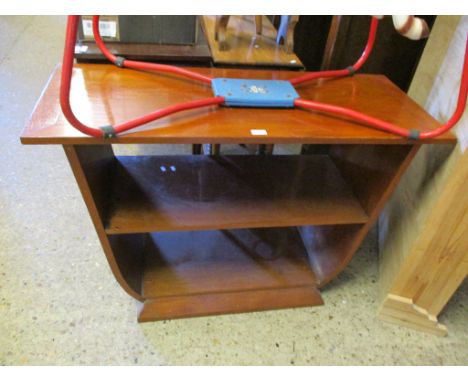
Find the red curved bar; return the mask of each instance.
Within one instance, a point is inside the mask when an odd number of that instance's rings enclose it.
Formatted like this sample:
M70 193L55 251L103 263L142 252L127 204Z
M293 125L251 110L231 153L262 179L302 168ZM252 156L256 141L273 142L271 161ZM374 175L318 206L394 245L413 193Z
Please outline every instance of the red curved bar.
M441 127L429 132L422 132L419 137L422 139L434 138L448 131L459 121L463 114L465 109L468 95L468 36L467 36L465 49L465 53L461 79L458 97L457 106L451 118Z
M468 36L467 36L462 74L458 97L457 106L450 119L442 126L429 132L420 132L416 130L408 130L395 125L350 109L308 100L298 99L295 100L295 106L321 112L329 113L345 117L355 121L383 131L399 135L403 137L415 139L427 139L434 138L448 131L459 121L463 114L466 105L468 93Z
M104 133L99 129L94 128L84 125L77 119L72 110L70 103L70 90L74 56L74 49L78 24L78 16L68 16L65 46L62 66L60 92L60 103L62 111L69 123L84 134L96 137L103 137Z
M409 137L410 131L392 124L350 109L338 106L298 98L294 102L294 106L316 111L338 115L375 128L381 130L399 135L405 137Z
M114 129L116 133L120 133L153 121L177 112L193 109L210 106L217 105L224 103L224 97L213 97L204 99L187 102L174 105L161 109L127 122L115 125Z
M65 48L62 68L60 94L60 102L62 110L67 120L77 129L87 135L98 137L106 137L104 131L99 128L95 128L85 125L79 121L73 112L70 103L70 93L74 56L74 49L78 25L78 16L69 16L67 26ZM214 105L218 105L224 102L224 97L212 97L208 98L174 105L161 109L149 114L117 125L113 127L115 134L126 131L179 111L187 110Z
M142 62L125 59L122 64L122 67L134 69L153 71L169 73L175 74L183 76L209 84L211 84L212 77L206 76L181 68L171 65L158 64L146 62ZM100 16L93 16L92 23L94 37L97 45L106 58L110 61L115 64L117 57L108 50L99 32L99 20Z
M429 132L420 132L416 130L408 130L387 122L347 108L303 99L296 99L293 105L306 109L338 115L383 131L414 139L428 139L436 137L451 129L460 119L466 106L468 91L468 35L467 38L462 76L456 109L449 121L439 128ZM84 125L75 116L71 108L69 98L74 56L74 48L78 24L78 16L69 16L67 25L65 49L63 61L60 95L60 102L64 115L73 126L85 134L97 137L108 137L102 130ZM180 75L209 84L213 78L173 66L135 61L117 57L108 50L99 33L99 16L93 16L93 32L97 45L107 59L117 65L128 68L170 73ZM114 126L110 129L116 134L123 132L180 111L216 105L224 104L224 97L212 97L204 99L177 104L165 108ZM326 71L308 73L290 80L294 86L313 79L339 77L348 76L361 68L369 56L373 48L379 20L372 16L368 39L364 51L355 64L348 68L340 70Z
M355 64L348 68L339 70L335 70L315 72L311 72L295 78L291 79L290 81L293 85L297 85L314 79L325 78L329 78L342 77L347 76L357 71L361 68L368 58L373 48L376 36L377 29L379 21L376 17L372 17L369 32L368 39L364 50L362 54Z

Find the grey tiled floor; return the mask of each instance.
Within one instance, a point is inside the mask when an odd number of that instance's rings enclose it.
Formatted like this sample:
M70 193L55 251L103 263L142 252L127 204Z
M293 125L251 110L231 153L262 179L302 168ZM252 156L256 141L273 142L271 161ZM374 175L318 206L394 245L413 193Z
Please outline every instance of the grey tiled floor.
M61 147L51 146L20 146L19 135L54 65L60 61L64 37L65 17L0 17L0 364L81 364L92 365L115 364L262 364L468 364L468 284L462 286L441 316L441 321L449 327L449 337L440 338L383 323L376 319L378 299L378 266L375 230L367 239L351 264L323 294L326 305L322 307L179 320L142 324L136 324L136 303L119 288L111 274ZM151 150L182 151L188 147L154 146Z

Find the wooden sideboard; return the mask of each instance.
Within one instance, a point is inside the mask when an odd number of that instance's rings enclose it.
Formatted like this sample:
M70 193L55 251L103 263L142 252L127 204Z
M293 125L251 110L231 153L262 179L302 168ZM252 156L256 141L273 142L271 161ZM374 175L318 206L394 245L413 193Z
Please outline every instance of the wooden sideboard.
M427 142L412 141L328 115L301 110L210 107L176 114L116 138L104 139L85 136L70 126L62 114L59 104L60 66L52 75L21 137L23 144L58 144L63 146L113 274L124 290L142 303L138 317L140 321L317 305L323 303L319 290L331 281L347 266L422 143L455 143L454 135L447 134ZM71 101L75 114L86 123L99 126L122 121L174 103L211 96L211 87L172 76L116 68L112 65L80 64L74 68ZM410 129L431 130L440 124L382 75L357 75L344 79L314 81L297 88L301 97L352 108ZM288 143L325 145L320 154L283 156L269 155L224 156L220 155L163 156L159 155L114 156L112 144L138 144L235 143L258 144ZM293 72L278 71L195 68L199 72L219 77L287 79L297 75Z

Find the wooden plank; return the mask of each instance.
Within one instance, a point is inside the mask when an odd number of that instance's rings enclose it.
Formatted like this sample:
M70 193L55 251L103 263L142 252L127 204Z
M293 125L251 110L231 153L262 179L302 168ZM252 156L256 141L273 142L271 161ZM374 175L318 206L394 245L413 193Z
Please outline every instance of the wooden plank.
M426 199L420 208L428 208L425 220L416 237L410 243L410 249L391 284L390 290L391 294L412 298L418 306L424 308L431 314L435 316L441 311L452 295L468 274L467 262L468 258L468 193L466 189L468 178L468 152L461 154L455 150L447 164L449 173L444 186L438 196ZM385 304L381 310L385 312ZM427 204L430 200L432 204Z
M147 44L108 42L105 44L114 55L122 56L128 59L132 60L153 62L176 63L190 65L195 65L210 66L211 62L211 55L207 45L169 45ZM103 62L108 63L108 61L94 42L88 41L77 43L76 47L80 50L75 56L79 63L94 62Z
M210 51L205 36L199 26L198 41L192 45L175 45L165 44L143 43L106 42L109 51L115 55L122 56L131 60L136 60L177 63L184 63L190 65L197 65L210 66L212 60ZM95 61L107 61L94 41L78 41L75 50L75 57L78 62Z
M468 124L464 118L457 128L460 143L452 150L425 146L415 159L393 198L382 214L380 240L382 250L381 259L381 271L382 305L378 316L386 320L391 314L391 296L409 299L418 309L427 312L426 322L409 313L392 318L393 322L425 330L434 323L430 316L435 319L468 273L468 195L466 188L468 177L468 154L467 148ZM419 80L413 83L410 92L433 113L448 119L456 99L451 95L458 91L460 71L464 51L466 35L468 31L468 17L457 18L440 16L437 20L415 77ZM433 59L438 57L441 49L447 52L441 67L434 65ZM445 46L452 39L450 47Z
M379 318L384 321L391 323L403 325L413 329L440 336L445 336L447 333L447 328L439 323L438 322L436 316L431 315L425 310L414 304L412 300L407 298L391 294L389 294L385 300L383 305L379 313Z
M222 293L168 297L146 300L141 311L138 318L139 322L143 322L168 319L213 315L233 313L240 313L267 310L278 309L313 306L323 304L320 294L315 288L309 286L274 290L262 290L243 292Z
M258 109L213 107L175 114L117 138L109 139L87 137L75 129L64 119L59 104L60 68L57 68L41 97L21 138L23 143L34 144L72 143L79 144L138 143L297 143L414 144L409 140L357 124L344 119L298 109ZM213 96L210 87L172 76L117 68L113 65L81 64L74 68L71 102L74 112L85 123L96 127L124 121L172 104ZM439 123L383 76L369 75L356 75L345 79L314 81L298 87L299 94L304 98L351 108L409 129L417 127L423 131L438 127ZM278 79L288 79L296 76L295 72L277 71L195 68L195 71L219 77ZM454 143L454 136L448 133L423 143ZM254 135L251 130L265 129L266 135Z
M355 196L327 155L307 156L161 156L119 157L109 198L110 206L106 221L106 233L111 234L160 231L293 226L316 224L342 224L366 222L368 218Z
M157 233L152 234L146 257L145 273L143 279L143 296L148 299L172 296L208 294L310 286L315 286L315 277L309 265L306 252L296 228L272 228L270 229L228 230Z
M276 30L270 21L266 16L260 16L262 20L262 34L257 36L254 21L254 16L230 16L226 31L226 50L221 50L218 41L215 41L215 30L216 16L201 16L203 29L215 64L266 66L295 68L302 69L303 66L300 60L293 52L288 53L283 45L276 45Z

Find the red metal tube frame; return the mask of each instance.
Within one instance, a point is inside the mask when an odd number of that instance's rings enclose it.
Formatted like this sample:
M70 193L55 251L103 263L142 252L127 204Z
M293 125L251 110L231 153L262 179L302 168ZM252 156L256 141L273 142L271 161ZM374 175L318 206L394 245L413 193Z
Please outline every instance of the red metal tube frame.
M74 57L74 50L78 26L79 16L69 16L67 26L65 48L62 68L60 94L60 102L63 113L69 122L77 129L87 135L107 138L114 137L118 134L150 122L163 117L180 111L209 106L218 105L224 102L224 97L212 97L204 99L182 103L170 106L120 124L110 127L110 133L104 129L91 127L84 124L77 119L72 110L70 103L70 91ZM170 67L173 73L186 75L191 72L178 68L166 65L161 66ZM195 72L194 75L189 77L206 82L205 76L197 76Z
M85 125L76 118L71 108L70 101L70 91L73 65L74 51L79 18L78 16L69 16L67 26L66 39L62 71L60 95L60 101L63 113L69 122L77 129L85 134L97 137L111 137L115 134L108 135L100 128L95 128ZM181 75L196 80L206 83L211 83L212 78L180 68L170 65L166 65L135 61L119 58L111 53L107 48L99 32L99 16L93 16L93 32L95 39L97 45L105 57L115 64L119 64L119 66L128 68L163 72ZM122 123L110 127L112 132L117 134L134 128L179 111L208 106L222 104L225 100L221 97L214 97L175 105L156 111L135 119ZM326 78L351 74L349 69L344 69L340 71L329 71L309 73L292 80L300 83L318 78ZM353 66L353 70L358 70L368 57L372 48L379 19L373 18L371 24L371 29L367 45L363 54L357 63Z
M225 103L223 97L215 97L183 103L164 108L135 119L110 127L111 132L110 136L107 130L97 129L82 124L75 116L72 111L69 100L74 51L78 22L78 16L69 16L67 27L66 41L62 72L60 99L62 109L69 122L76 128L86 134L99 137L112 137L117 134L134 128L179 111ZM449 121L439 128L429 132L420 132L416 130L408 130L395 125L347 108L303 99L296 99L294 105L306 109L338 115L368 126L387 132L414 139L426 139L433 138L444 133L452 128L461 117L465 109L468 92L468 36L458 100L456 109ZM93 16L93 31L96 43L106 58L118 66L135 69L165 72L180 75L206 83L211 83L212 78L180 68L174 66L134 61L115 56L108 50L99 33L99 16ZM361 68L371 53L375 40L378 23L377 17L372 16L368 39L364 51L355 64L345 69L329 71L313 72L289 80L294 86L314 79L343 77L352 74Z
M338 70L332 70L316 72L311 72L295 78L291 79L290 82L294 85L298 85L302 83L316 79L323 78L331 78L344 77L354 73L361 69L361 68L368 58L373 48L376 36L379 19L375 17L372 17L369 31L368 38L365 48L362 54L355 64L347 68Z
M465 109L468 95L468 36L467 36L465 49L465 53L457 104L456 108L450 119L443 126L428 132L420 132L414 129L408 130L387 122L344 107L336 106L308 100L300 99L295 100L295 106L305 108L310 110L328 113L341 116L383 131L399 135L403 137L414 139L429 139L434 138L450 130L461 118Z
M145 62L142 62L125 59L122 62L121 66L126 68L170 73L183 76L209 84L211 84L212 77L206 76L181 68L172 65L168 65ZM99 16L93 16L92 23L94 36L96 44L107 59L115 64L118 57L112 54L107 48L99 32Z

